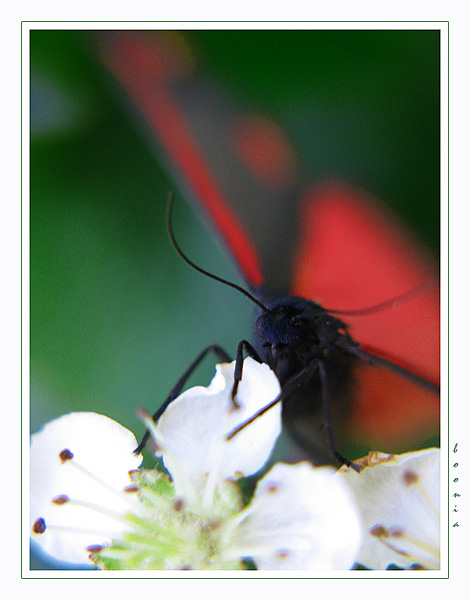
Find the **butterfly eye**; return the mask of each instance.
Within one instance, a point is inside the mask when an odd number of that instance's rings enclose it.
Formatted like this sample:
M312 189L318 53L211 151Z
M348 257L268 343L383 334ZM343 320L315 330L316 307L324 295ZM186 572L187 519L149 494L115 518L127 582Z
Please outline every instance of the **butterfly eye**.
M292 326L302 326L305 322L305 318L302 317L302 315L295 315L290 317L289 316L288 324Z

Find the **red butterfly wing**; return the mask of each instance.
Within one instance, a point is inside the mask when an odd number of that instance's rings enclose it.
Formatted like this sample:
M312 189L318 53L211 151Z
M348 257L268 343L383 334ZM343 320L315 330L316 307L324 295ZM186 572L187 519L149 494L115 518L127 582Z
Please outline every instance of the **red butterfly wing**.
M302 228L293 285L294 294L318 301L325 308L342 310L363 309L391 299L426 281L435 282L431 289L393 307L373 314L346 317L352 337L361 343L361 347L403 366L435 383L439 383L440 355L440 327L438 278L430 260L399 224L373 201L356 191L343 185L328 184L313 190L306 196L301 221ZM436 395L423 389L404 378L380 368L360 364L356 370L357 387L351 422L354 437L366 444L391 444L399 440L406 443L437 432L439 427L439 403Z
M145 126L158 146L162 158L173 172L175 182L182 187L186 197L194 198L196 207L202 207L251 287L258 288L263 282L263 273L267 282L276 282L276 289L270 292L286 292L290 280L289 245L278 233L281 228L285 233L295 225L294 212L284 209L297 194L298 167L296 157L282 131L270 120L240 109L232 100L225 97L216 82L206 79L195 66L195 57L183 37L174 32L156 32L144 35L133 32L112 32L100 39L101 59L119 82L144 120ZM263 227L259 227L259 215L263 214ZM293 234L286 239L295 239Z

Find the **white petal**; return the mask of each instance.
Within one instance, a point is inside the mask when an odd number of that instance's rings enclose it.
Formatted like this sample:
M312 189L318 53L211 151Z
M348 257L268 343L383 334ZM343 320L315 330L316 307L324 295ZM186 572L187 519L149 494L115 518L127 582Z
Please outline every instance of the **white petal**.
M276 398L280 392L279 382L269 366L248 358L244 361L243 378L238 389L236 400L241 408L235 410L231 398L235 363L217 365L215 376L208 387L194 387L185 392L169 405L157 424L157 435L162 441L162 454L165 465L175 479L175 485L178 489L178 472L184 470L194 483L207 475L216 473L217 482L226 477L232 477L236 474L250 475L258 471L268 460L281 429L281 410L280 403L258 418L230 440L226 441L226 435Z
M438 568L439 564L438 556L439 548L440 522L439 518L440 500L439 467L440 453L438 448L398 455L390 455L374 452L363 463L367 465L359 474L344 466L337 475L346 480L355 495L365 528L364 544L357 561L370 569L385 569L391 564L406 568L415 563L419 563L428 568ZM380 530L377 526L382 526L387 530L407 534L390 538L382 538L372 534ZM393 551L387 543L396 548L402 552ZM409 556L400 553L407 552Z
M351 493L335 475L334 469L327 467L313 468L310 463L305 462L295 465L277 464L259 481L252 503L245 509L246 519L238 526L232 541L233 548L243 556L252 558L259 569L320 569L324 570L339 569L348 569L353 566L361 541L361 530L358 515Z
M123 493L116 494L74 467L69 460L62 465L58 454L66 448L74 454L74 462L86 469L106 485L118 492L130 484L129 471L138 467L143 457L132 454L138 443L132 433L114 421L102 415L84 412L67 414L46 424L40 431L32 436L31 445L31 526L37 518L44 518L46 525L75 528L78 532L60 531L48 527L43 535L33 535L33 539L51 556L61 561L84 564L88 562L86 547L92 545L100 545L109 541L123 530L123 525L119 521L84 507L67 504L58 507L50 502L52 498L63 495L75 500L86 501L121 514L129 509L129 496Z

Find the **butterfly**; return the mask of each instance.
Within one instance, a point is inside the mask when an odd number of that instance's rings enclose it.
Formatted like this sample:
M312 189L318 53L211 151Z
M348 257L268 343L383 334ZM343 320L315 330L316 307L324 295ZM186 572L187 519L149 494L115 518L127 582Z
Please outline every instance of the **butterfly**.
M199 206L229 250L261 312L256 325L262 338L260 348L245 340L239 346L237 361L244 351L270 363L283 385L283 419L301 446L323 463L331 451L340 462L349 462L336 448L332 432L346 433L351 443L390 449L437 434L439 426L439 286L435 267L398 221L365 192L339 180L310 182L283 131L270 119L244 110L214 82L200 74L193 54L184 37L174 32L145 33L107 32L98 39L100 59L126 93L158 147L160 156L184 194ZM156 417L179 391L205 350L179 381ZM324 426L329 452L322 451L325 444L317 441L320 421ZM223 361L230 357L216 345L211 347Z

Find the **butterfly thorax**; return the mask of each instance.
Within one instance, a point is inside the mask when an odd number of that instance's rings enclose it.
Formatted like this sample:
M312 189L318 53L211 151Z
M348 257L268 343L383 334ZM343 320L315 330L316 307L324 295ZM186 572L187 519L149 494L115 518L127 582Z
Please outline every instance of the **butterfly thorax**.
M262 341L266 353L265 360L273 368L282 386L305 367L311 367L314 371L315 361L324 361L335 371L335 365L343 365L350 362L348 355L340 346L355 344L348 333L346 324L330 314L317 303L299 297L289 297L278 300L270 305L267 311L259 316L256 323L257 332Z

